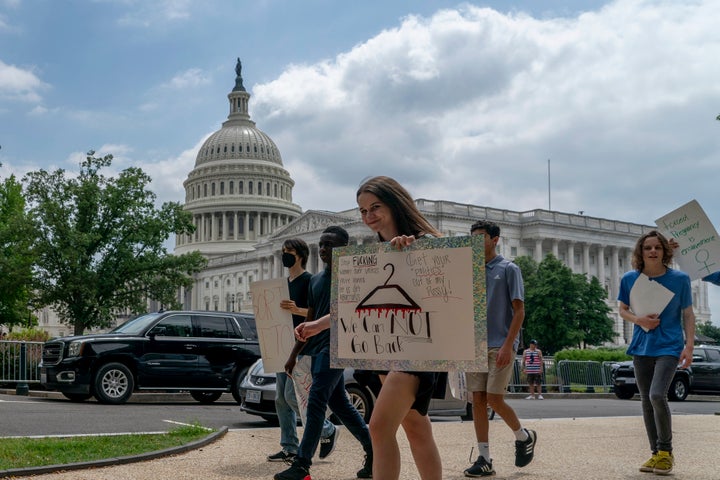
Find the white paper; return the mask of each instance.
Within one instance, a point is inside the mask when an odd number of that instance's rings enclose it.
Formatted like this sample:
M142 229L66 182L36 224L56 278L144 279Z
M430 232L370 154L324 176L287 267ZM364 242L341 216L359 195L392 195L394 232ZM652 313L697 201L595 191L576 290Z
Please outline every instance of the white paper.
M635 282L630 292L630 307L633 313L637 316L644 316L654 314L660 314L665 308L674 296L673 292L657 282L650 280L648 276L641 273ZM650 329L641 326L646 332Z
M265 373L284 372L284 366L295 343L293 321L290 312L279 307L281 300L290 299L287 278L280 278L254 282L250 284L250 291L252 295L253 307Z

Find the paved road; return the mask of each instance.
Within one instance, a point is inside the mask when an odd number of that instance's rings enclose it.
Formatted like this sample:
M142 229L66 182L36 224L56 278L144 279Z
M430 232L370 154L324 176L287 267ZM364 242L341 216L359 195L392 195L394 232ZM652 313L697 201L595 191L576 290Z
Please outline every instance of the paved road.
M263 428L269 426L263 419L243 413L229 395L223 396L220 401L210 405L201 405L188 396L174 397L174 401L137 401L118 406L103 405L93 401L74 403L64 399L29 397L0 394L0 410L2 417L0 424L0 436L57 435L167 431L175 422L188 423L196 421L206 426L217 428L223 426L233 429ZM606 397L550 398L541 401L516 398L508 400L520 417L525 419L640 416L640 400L619 400L611 396ZM671 402L671 407L674 415L700 414L712 414L720 410L719 397L690 396L685 402ZM434 421L443 422L458 421L460 417L435 417ZM141 395L133 395L139 399Z

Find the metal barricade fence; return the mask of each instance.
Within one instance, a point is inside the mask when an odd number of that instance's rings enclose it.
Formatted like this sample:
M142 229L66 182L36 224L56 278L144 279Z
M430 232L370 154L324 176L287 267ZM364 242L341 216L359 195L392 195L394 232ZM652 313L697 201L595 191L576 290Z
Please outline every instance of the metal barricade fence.
M542 387L543 391L557 391L563 393L577 392L594 393L605 393L612 392L612 380L611 375L613 362L580 361L562 360L557 363L553 357L543 357L543 366ZM516 356L513 368L513 374L508 388L509 392L521 392L527 390L527 380L521 369L522 357Z
M40 383L40 370L39 365L42 358L42 352L43 342L27 341L12 341L2 340L0 343L0 383Z

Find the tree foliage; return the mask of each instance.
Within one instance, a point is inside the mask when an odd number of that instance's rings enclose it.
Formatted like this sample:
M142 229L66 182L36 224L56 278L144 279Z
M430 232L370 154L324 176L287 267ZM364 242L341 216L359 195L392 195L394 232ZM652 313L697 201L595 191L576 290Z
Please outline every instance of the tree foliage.
M12 175L0 182L0 323L7 326L20 325L28 325L29 315L30 287L32 275L33 256L30 248L31 224L25 210L25 202L22 191L22 186Z
M73 325L75 334L81 334L88 328L109 326L118 311L143 312L149 299L156 300L170 308L178 308L177 291L180 286L189 287L192 283L191 275L205 266L205 261L198 252L177 256L169 255L163 244L172 233L182 234L194 231L189 213L177 202L166 202L158 210L154 204L156 195L147 189L150 179L140 168L127 168L114 177L106 177L100 172L111 165L112 154L98 159L91 150L82 163L78 176L70 176L62 169L51 172L43 170L29 173L26 178L26 192L31 214L35 221L34 249L39 259L35 271L40 305L53 305L63 322Z
M525 285L525 310L524 335L526 339L537 339L546 354L552 354L564 348L586 345L599 345L604 342L613 340L614 336L612 320L608 316L610 310L605 302L606 292L594 276L588 283L584 274L575 274L553 255L548 255L539 264L530 257L519 257L515 259L522 272Z
M696 333L709 337L713 339L720 344L720 328L710 323L698 323L696 326Z

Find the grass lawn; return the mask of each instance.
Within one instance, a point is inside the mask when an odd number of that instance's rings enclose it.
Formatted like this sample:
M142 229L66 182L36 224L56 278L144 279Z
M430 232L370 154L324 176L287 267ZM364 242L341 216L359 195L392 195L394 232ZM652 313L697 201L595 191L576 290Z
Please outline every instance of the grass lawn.
M103 436L34 438L0 438L0 470L35 467L92 461L145 453L183 445L205 437L215 431L196 424L175 427L166 434L138 434Z

